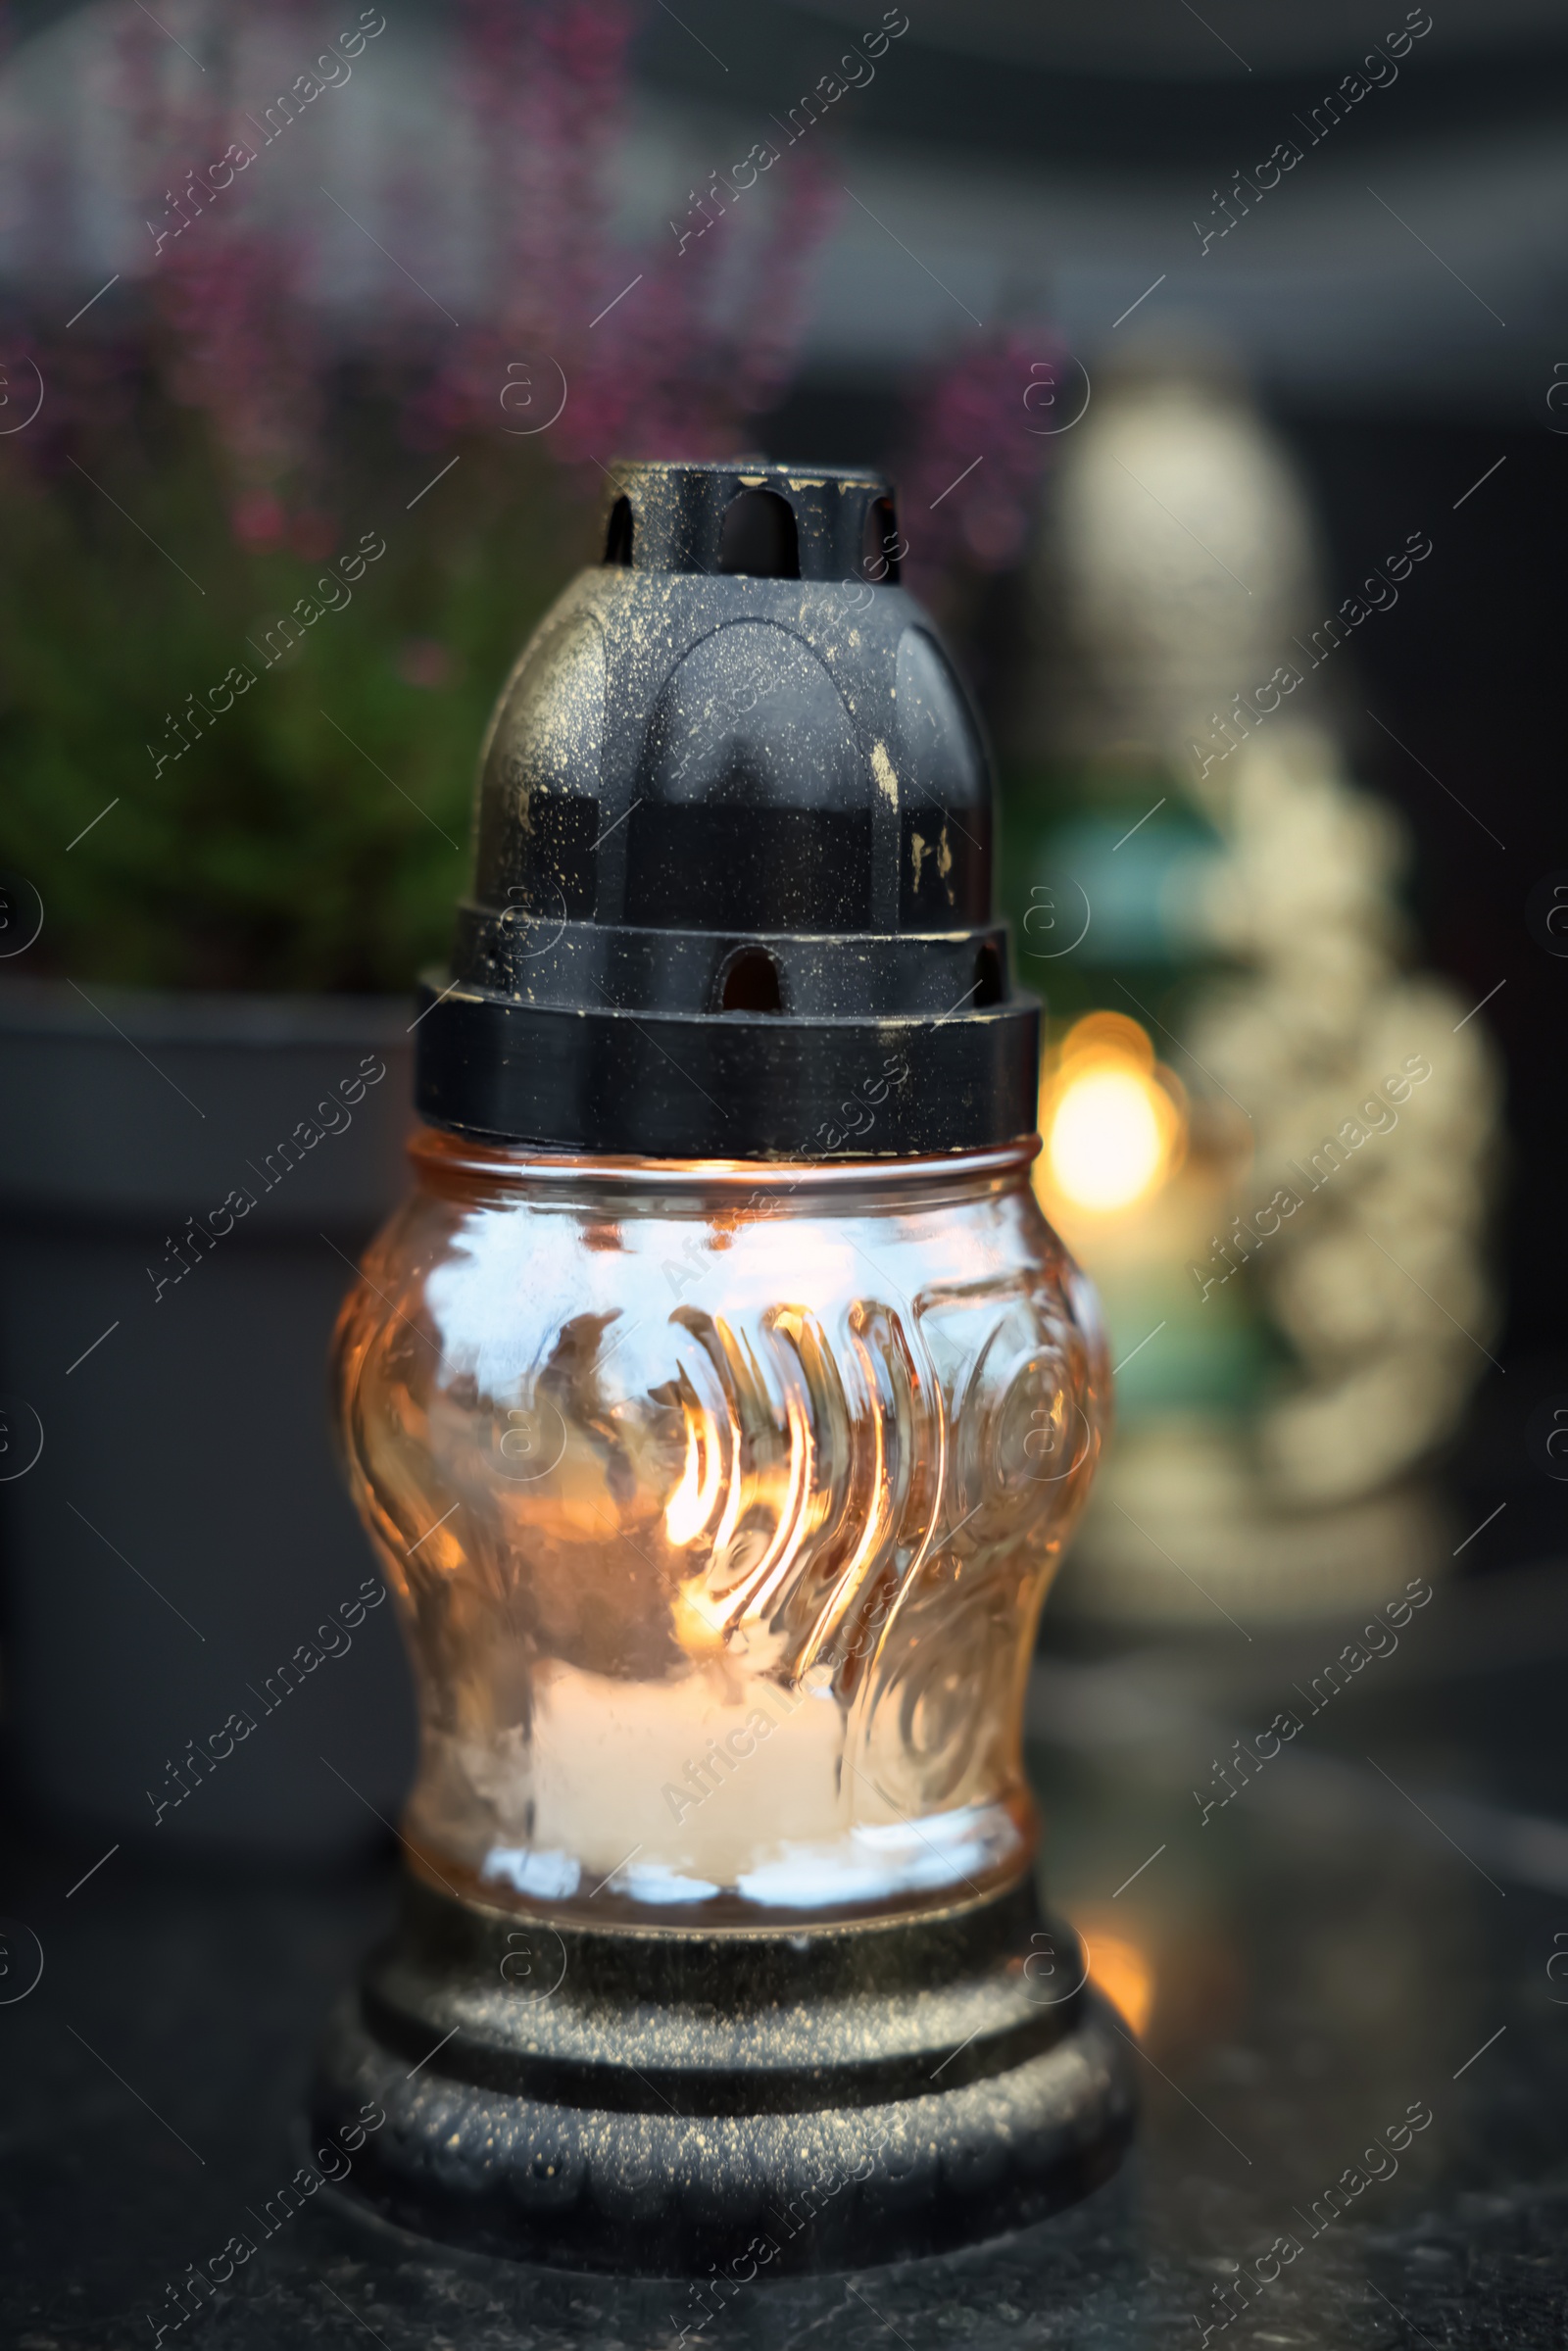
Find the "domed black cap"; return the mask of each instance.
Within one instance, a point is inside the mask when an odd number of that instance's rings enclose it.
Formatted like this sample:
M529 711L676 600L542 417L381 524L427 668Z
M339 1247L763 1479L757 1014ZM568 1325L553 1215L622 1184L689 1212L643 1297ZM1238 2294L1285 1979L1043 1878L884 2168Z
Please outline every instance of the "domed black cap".
M1033 1131L1038 1075L1038 1004L1009 990L1006 933L991 919L992 795L981 731L931 620L898 583L901 542L890 485L874 473L746 465L629 464L615 469L600 564L578 575L535 632L502 694L481 755L473 894L461 906L451 978L426 984L418 1026L417 1107L435 1125L538 1145L656 1156L863 1158L972 1149Z

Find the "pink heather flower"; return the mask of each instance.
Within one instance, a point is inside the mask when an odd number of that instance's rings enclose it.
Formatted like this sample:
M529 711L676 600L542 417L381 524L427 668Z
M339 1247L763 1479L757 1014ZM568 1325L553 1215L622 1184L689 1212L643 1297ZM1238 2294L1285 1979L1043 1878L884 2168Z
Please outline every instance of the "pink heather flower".
M161 312L174 332L170 387L178 401L204 410L242 481L275 485L310 461L318 419L318 394L314 340L296 295L298 257L282 239L212 219L197 222L182 251L166 251L158 290Z
M216 195L193 184L193 165L222 155L231 142L254 153L259 137L225 88L228 44L210 42L211 62L200 81L141 11L127 12L118 31L119 81L155 254L149 296L166 334L165 374L173 399L204 411L239 487L231 521L241 545L276 545L285 532L267 501L280 508L285 485L309 471L316 456L322 405L318 339L299 292L306 257L298 240L246 223L248 188L240 177Z
M753 203L737 202L682 249L671 239L644 261L643 283L618 304L595 334L562 454L601 458L606 453L699 457L733 452L743 439L742 419L775 404L787 381L799 340L807 280L837 207L822 158L785 154ZM636 255L606 264L605 280L633 269Z
M958 566L988 572L1009 568L1021 561L1055 436L1040 428L1071 411L1076 370L1051 330L1035 325L972 340L929 382L915 414L902 475L901 520L910 543L910 570L915 579L937 580Z
M491 239L487 262L494 292L489 318L465 332L434 385L429 410L453 431L466 427L494 432L513 422L500 404L510 363L534 366L542 385L552 359L576 385L592 318L609 295L599 292L599 261L604 249L611 197L609 165L612 148L625 131L625 52L632 25L631 11L612 0L539 0L528 9L512 0L464 0L459 19L465 44L463 84L484 159L485 217Z
M806 150L787 144L758 190L716 194L712 231L680 249L662 225L642 252L612 242L613 164L626 135L627 54L635 8L617 0L458 0L462 93L481 159L484 303L451 335L421 307L385 306L362 337L362 356L404 390L404 433L414 445L447 447L462 432L505 433L537 422L564 373L567 403L540 449L564 465L605 466L618 454L718 454L741 443L743 418L777 402L793 367L813 265L836 205L823 133ZM311 257L304 237L256 224L249 178L213 194L194 178L195 164L261 140L230 86L236 48L224 35L220 0L207 0L199 22L182 26L207 70L201 73L139 9L125 8L116 31L120 104L154 256L148 279L156 360L173 398L204 413L233 479L232 527L241 545L317 547L330 530L319 455L326 357L322 326L302 293ZM388 200L411 205L416 176L403 158L388 160ZM306 30L299 0L277 0L273 16ZM525 368L532 400L502 399Z
M267 489L242 492L230 509L231 532L237 544L252 551L280 547L288 533L287 518L278 500Z
M553 457L598 467L621 454L716 454L737 446L741 417L777 401L797 347L807 280L835 204L821 156L785 153L766 184L714 217L713 229L681 249L664 228L645 252L615 247L609 235L613 154L624 133L626 50L632 19L618 0L549 0L523 11L505 0L464 0L466 84L484 153L495 268L502 283L486 321L469 330L410 421L420 438L434 425L501 432L534 412L519 401L501 407L510 366L527 369L535 399L554 399L559 367L569 386L564 412L546 443Z
M803 151L799 156L787 153L773 169L779 175L772 218L764 231L761 254L748 260L747 272L753 298L738 355L737 401L744 414L761 413L777 404L794 370L813 268L842 209L841 188L820 151Z

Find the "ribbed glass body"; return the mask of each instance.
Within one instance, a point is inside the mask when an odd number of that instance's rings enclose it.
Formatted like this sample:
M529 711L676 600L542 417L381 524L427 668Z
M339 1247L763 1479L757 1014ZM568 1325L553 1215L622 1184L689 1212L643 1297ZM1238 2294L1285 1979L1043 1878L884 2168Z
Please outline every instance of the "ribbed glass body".
M1005 1885L1028 1867L1035 1826L1019 1761L1023 1681L1046 1583L1094 1473L1110 1387L1095 1298L1044 1220L1027 1182L1032 1143L930 1161L796 1165L557 1157L424 1130L413 1146L419 1187L368 1251L336 1336L339 1428L352 1490L399 1603L418 1681L423 1753L405 1827L415 1865L458 1892L521 1911L603 1922L746 1928L950 1905Z

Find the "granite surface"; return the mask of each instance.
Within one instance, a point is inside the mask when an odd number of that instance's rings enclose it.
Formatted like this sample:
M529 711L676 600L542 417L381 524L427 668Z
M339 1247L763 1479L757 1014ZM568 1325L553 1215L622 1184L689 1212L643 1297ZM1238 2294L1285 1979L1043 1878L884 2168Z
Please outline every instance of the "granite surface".
M1568 1637L1568 1575L1541 1570L1443 1588L1389 1646L1326 1680L1356 1627L1144 1642L1114 1654L1049 1645L1030 1691L1031 1755L1046 1808L1049 1890L1097 1949L1102 1981L1132 2012L1152 1997L1139 2062L1145 2104L1137 2147L1123 2174L1072 2212L1012 2237L936 2260L706 2292L689 2281L612 2281L438 2251L359 2215L349 2180L285 2216L277 2193L303 2160L295 2123L314 2039L333 1999L390 1912L393 1870L331 1882L159 1867L155 1850L122 1845L101 1863L89 1832L7 1851L0 1956L0 2339L9 2351L119 2351L159 2341L239 2351L381 2344L389 2351L614 2350L703 2344L878 2346L1195 2346L1217 2336L1266 2346L1549 2346L1568 2340L1568 1760L1561 1690ZM256 2249L192 2309L191 2273L224 2264L231 2237Z

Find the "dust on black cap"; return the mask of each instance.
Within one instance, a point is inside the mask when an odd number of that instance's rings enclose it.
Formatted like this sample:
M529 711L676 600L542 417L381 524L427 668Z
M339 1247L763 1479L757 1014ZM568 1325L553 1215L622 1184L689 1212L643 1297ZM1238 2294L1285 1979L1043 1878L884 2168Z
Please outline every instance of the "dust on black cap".
M480 758L473 892L461 906L450 978L425 983L417 1031L417 1107L436 1126L555 1148L654 1156L860 1159L975 1149L1034 1130L1039 1057L1037 1001L1010 988L1006 932L991 920L992 790L984 737L933 622L899 583L901 541L890 484L870 472L740 463L617 465L600 563L578 575L534 633L501 695Z

